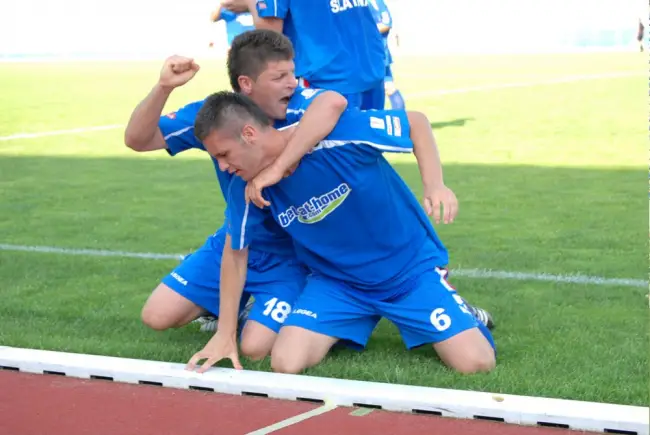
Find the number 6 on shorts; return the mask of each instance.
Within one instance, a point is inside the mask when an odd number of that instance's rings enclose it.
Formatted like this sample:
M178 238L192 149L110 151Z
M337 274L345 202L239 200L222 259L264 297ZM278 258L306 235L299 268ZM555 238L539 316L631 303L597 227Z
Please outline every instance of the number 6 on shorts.
M438 308L433 310L430 316L430 322L437 330L441 332L447 330L451 325L451 319L445 312L445 308Z

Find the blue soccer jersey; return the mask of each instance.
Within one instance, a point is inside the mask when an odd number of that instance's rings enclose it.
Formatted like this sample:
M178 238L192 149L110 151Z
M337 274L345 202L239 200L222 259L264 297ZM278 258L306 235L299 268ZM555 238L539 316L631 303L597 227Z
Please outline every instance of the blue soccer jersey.
M236 13L222 7L221 11L221 15L220 19L224 20L226 27L227 38L229 47L234 39L234 38L240 34L255 28L252 15L248 12L244 13Z
M367 0L333 0L329 1L301 0L258 0L256 9L260 17L269 18L279 18L284 20L283 32L293 43L295 50L296 75L307 80L312 87L330 89L345 95L364 92L375 87L384 77L384 48Z
M385 66L392 64L392 56L389 48L388 39L392 25L392 17L384 1L385 0L369 0L371 7L371 11L375 20L378 25L384 25L390 29L384 33L381 33L384 46L385 58Z
M293 175L264 190L263 194L271 203L270 208L262 209L244 203L243 182L237 176L233 180L229 194L229 223L234 249L241 249L256 239L260 224L270 213L281 227L290 234L294 242L298 258L316 274L344 282L385 299L384 290L397 288L425 270L448 263L447 250L439 239L420 204L408 187L382 155L383 152L412 152L409 122L405 111L362 111L354 109L344 112L332 133L303 158Z
M194 123L199 110L203 104L203 99L189 104L172 113L160 117L159 126L167 145L167 152L173 156L181 152L191 149L205 150L203 145L194 134ZM272 219L269 218L262 222L254 244L252 248L258 251L289 257L295 256L291 240L285 232L281 231ZM220 169L217 160L212 158L218 180L224 199L228 200L228 188L234 176ZM305 98L298 94L291 101L299 110L304 104ZM276 123L276 127L283 127L288 122L283 120ZM289 121L293 122L296 116L293 111ZM226 207L226 217L228 214L228 207Z

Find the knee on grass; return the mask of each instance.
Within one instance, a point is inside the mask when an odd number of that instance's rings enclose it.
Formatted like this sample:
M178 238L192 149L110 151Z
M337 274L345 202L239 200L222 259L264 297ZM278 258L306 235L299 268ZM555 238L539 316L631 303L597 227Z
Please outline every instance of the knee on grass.
M298 374L305 370L308 366L307 361L294 354L295 355L288 354L286 353L272 352L271 365L273 371L278 373L293 374Z
M274 343L268 343L258 340L257 341L250 338L251 337L243 336L240 345L240 350L241 354L249 359L256 361L261 360L265 358L270 354L272 345Z
M479 373L487 373L493 370L496 366L496 361L494 351L485 351L483 352L476 352L461 358L453 359L452 361L448 361L447 364L450 368L462 374L467 374L467 375Z
M170 319L170 317L158 311L152 309L145 305L142 310L141 315L141 319L144 325L152 329L157 331L161 331L172 328L176 326L173 321L175 319Z

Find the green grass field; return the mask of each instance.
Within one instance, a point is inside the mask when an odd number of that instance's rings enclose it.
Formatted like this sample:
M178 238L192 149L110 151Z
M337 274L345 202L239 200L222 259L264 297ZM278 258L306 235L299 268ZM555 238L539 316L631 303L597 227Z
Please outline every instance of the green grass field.
M337 351L322 364L308 372L313 375L516 394L641 405L648 404L648 313L647 288L453 276L453 268L477 268L529 273L578 274L615 278L647 279L647 208L645 189L647 170L647 58L636 53L465 57L461 56L398 60L393 72L410 108L424 111L431 119L445 166L446 183L458 193L460 213L454 225L436 227L450 250L452 281L467 299L492 311L498 324L495 336L499 351L498 367L491 375L459 376L444 368L429 347L406 353L394 327L386 322L379 327L365 352ZM0 244L162 253L185 253L197 247L221 224L224 204L208 157L196 151L172 159L163 152L140 156L123 146L123 129L116 129L0 141ZM0 250L0 345L184 362L210 338L194 325L163 333L150 331L139 322L140 309L153 287L176 265L175 261L25 252ZM126 123L132 109L156 82L160 63L0 64L1 136ZM197 78L172 96L169 109L227 87L222 61L205 61ZM412 156L393 158L393 162L417 195L421 194L417 167ZM620 74L618 77L557 82L560 78ZM246 368L269 370L269 362L244 362Z

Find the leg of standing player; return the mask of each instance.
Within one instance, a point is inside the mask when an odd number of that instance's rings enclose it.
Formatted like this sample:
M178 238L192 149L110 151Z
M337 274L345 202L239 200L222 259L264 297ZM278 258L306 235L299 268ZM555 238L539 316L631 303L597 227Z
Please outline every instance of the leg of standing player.
M390 64L386 68L386 75L384 83L385 85L385 91L391 104L391 108L397 110L401 110L405 109L405 102L403 97L400 91L396 88L393 77L392 70Z

